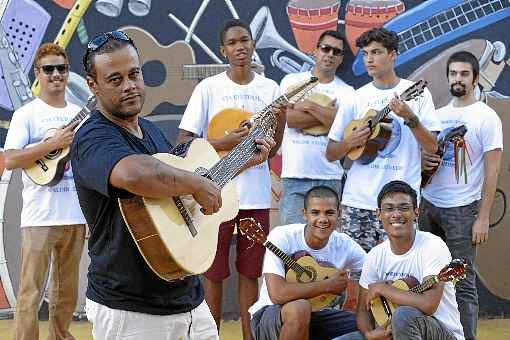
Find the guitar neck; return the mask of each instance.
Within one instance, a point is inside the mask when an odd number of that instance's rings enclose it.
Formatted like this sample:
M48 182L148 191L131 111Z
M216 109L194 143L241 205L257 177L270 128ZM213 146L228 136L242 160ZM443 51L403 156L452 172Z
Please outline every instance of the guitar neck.
M430 289L439 282L437 275L435 275L431 277L423 282L423 283L416 286L410 289L411 292L418 293L422 293L425 291Z
M263 245L283 261L286 265L297 273L300 274L306 273L306 271L302 266L272 243L270 241L266 240Z
M383 110L378 111L378 112L374 119L372 124L373 126L377 124L383 120L391 111L389 104L382 109Z
M182 70L182 78L185 80L193 80L204 79L208 77L213 76L222 72L223 72L229 68L228 64L207 65L203 64L191 64L189 65L183 65Z

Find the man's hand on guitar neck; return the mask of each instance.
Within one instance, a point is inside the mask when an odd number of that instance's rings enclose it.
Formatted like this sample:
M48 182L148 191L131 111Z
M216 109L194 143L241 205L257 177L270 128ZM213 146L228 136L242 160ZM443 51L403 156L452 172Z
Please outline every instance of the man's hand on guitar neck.
M421 157L422 163L421 161L422 167L422 171L429 171L434 169L438 167L441 161L441 157L434 153L430 153L422 149L421 153Z
M404 101L400 100L397 94L395 93L389 104L389 108L397 115L407 121L415 115L414 113L408 105Z
M57 129L54 135L45 141L50 148L50 152L57 149L61 149L67 147L72 143L74 136L74 128L78 125L78 121L77 121L64 128Z
M241 169L239 173L251 167L262 163L268 160L269 154L271 150L276 144L273 138L267 137L263 139L256 139L255 142L257 146L258 151L254 153L254 154L246 163Z

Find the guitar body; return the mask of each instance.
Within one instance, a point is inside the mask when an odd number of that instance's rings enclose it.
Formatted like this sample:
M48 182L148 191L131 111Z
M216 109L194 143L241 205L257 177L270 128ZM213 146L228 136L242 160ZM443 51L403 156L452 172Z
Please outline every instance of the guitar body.
M54 150L35 162L32 166L23 169L24 171L29 178L36 184L43 186L54 186L62 179L64 174L66 165L70 158L70 148L66 146L66 148ZM49 129L46 133L43 141L53 136L57 129ZM26 146L27 148L32 147L42 142L31 144Z
M383 297L379 297L371 301L371 311L375 321L378 326L382 326L384 327L388 326L391 321L391 317L394 311L398 306L389 301ZM406 291L408 291L419 283L414 277L408 277L408 278L396 280L392 284L393 287Z
M230 109L225 109L216 114L211 120L208 126L208 139L218 139L223 137L231 132L231 131L241 127L242 123L249 121L252 115L250 112L244 111L240 109L232 108L228 108ZM221 151L217 153L222 157L230 151Z
M169 281L180 279L186 276L203 273L210 267L215 257L218 239L219 226L222 222L233 219L238 214L238 198L234 182L229 182L222 188L222 207L218 212L212 215L205 215L200 211L200 207L191 196L181 196L180 198L191 217L197 232L194 236L181 214L173 198L157 199L151 199L137 196L130 199L119 199L119 206L127 226L141 254L154 273L164 280ZM185 158L164 153L153 155L159 160L174 167L184 170L193 171L200 167L209 169L219 161L219 157L212 146L203 139L196 139L192 142Z
M375 160L379 150L383 150L391 137L392 129L392 123L388 120L384 120L372 127L372 132L366 144L352 149L347 153L347 157L353 161L356 160L363 164L368 164ZM375 117L379 113L375 110L371 109L365 115L362 119L351 121L344 130L344 138L349 137L355 131L365 125Z
M294 282L301 283L321 281L333 276L338 272L337 268L321 266L313 257L306 255L295 261L304 268L313 273L312 277L309 277L306 273L301 275L291 269L288 270L286 274L286 280L289 282ZM309 299L313 311L318 311L330 305L335 299L337 295L328 294L325 294Z
M166 46L161 45L149 32L134 26L127 26L120 29L124 32L136 42L138 48L141 66L150 61L158 61L163 64L165 71L165 78L162 84L155 86L145 85L146 96L142 112L144 116L150 114L162 101L167 101L175 105L185 105L187 102L197 82L197 80L183 78L183 71L176 72L175 67L195 63L195 57L194 52L189 44L184 41L176 41Z
M311 94L307 99L317 104L325 107L329 107L334 101L330 97L326 95L321 93L316 92ZM302 129L303 133L308 135L317 136L323 136L328 134L329 128L321 124L311 127Z
M441 158L441 162L436 166L429 170L423 170L421 173L421 184L420 188L423 188L428 185L431 181L434 175L436 174L440 167L442 162L442 158ZM442 157L442 153L437 155L440 155L438 156Z

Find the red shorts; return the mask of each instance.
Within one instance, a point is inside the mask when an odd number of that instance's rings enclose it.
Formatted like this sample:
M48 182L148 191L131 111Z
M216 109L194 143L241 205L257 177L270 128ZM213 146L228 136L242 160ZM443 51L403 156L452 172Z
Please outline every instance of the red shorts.
M254 209L250 210L239 210L238 214L233 220L222 223L219 228L218 242L216 255L212 265L204 275L208 280L218 282L228 278L230 274L229 261L229 252L235 226L240 219L252 217L258 221L267 235L269 231L269 209ZM265 247L255 242L248 239L242 234L238 232L236 246L236 267L238 272L244 276L250 278L255 279L260 277L262 273L263 258L265 253Z

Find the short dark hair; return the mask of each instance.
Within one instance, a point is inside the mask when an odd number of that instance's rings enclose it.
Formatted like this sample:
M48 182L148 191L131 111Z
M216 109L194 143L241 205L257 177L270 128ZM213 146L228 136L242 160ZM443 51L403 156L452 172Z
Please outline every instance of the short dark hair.
M415 190L407 183L403 181L398 180L394 180L384 185L378 195L377 200L378 208L381 208L381 203L384 198L388 196L391 196L398 193L402 193L410 196L412 200L413 208L417 208L417 195Z
M241 27L247 30L251 39L253 40L253 38L251 30L249 26L244 22L238 19L230 19L224 24L219 37L220 41L220 45L223 46L224 42L225 36L228 30L233 27Z
M388 30L384 28L374 28L361 34L356 40L356 47L362 48L367 46L374 41L380 43L389 51L393 51L398 52L398 48L400 39L396 32Z
M105 43L95 50L91 51L87 50L84 56L83 60L83 64L85 71L87 75L93 78L96 76L95 69L95 57L98 55L111 53L115 51L119 50L127 46L132 46L138 54L138 50L135 44L131 39L127 40L123 40L111 38L109 38ZM95 39L94 37L91 41Z
M339 200L338 193L330 187L324 186L320 185L322 186L316 186L307 191L304 197L304 209L306 210L310 199L313 198L334 198L336 202L336 206L338 210L339 206Z
M446 69L446 75L448 78L450 64L456 62L461 62L468 63L471 65L473 74L475 79L478 77L479 73L479 63L477 58L471 53L467 51L458 51L451 55L448 59Z
M323 32L322 32L317 42L317 47L319 47L323 40L326 36L330 36L331 37L342 41L345 50L347 42L345 36L339 32L334 30L328 30Z

